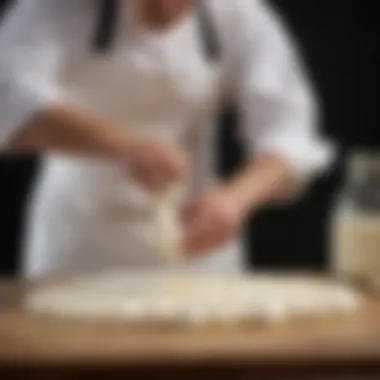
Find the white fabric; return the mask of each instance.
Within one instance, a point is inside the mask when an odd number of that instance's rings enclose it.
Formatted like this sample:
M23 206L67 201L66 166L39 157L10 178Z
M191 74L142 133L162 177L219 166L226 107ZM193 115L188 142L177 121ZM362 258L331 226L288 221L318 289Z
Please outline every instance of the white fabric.
M272 152L288 159L301 181L327 166L331 156L329 147L316 135L316 105L300 66L296 51L277 18L261 0L210 0L206 2L217 24L224 51L223 64L218 67L209 66L202 55L196 19L192 13L179 24L161 33L155 33L137 23L132 1L122 1L124 9L120 18L115 49L107 57L94 57L89 50L97 18L97 0L20 0L9 15L0 33L0 144L5 142L30 115L58 100L69 101L93 111L126 128L133 128L142 133L174 140L182 144L197 161L196 176L189 185L189 190L203 188L214 180L210 148L211 128L215 107L226 83L238 102L243 120L242 133L252 153ZM31 205L26 254L26 274L36 276L135 265L160 266L156 253L156 231L152 215L152 199L113 165L57 156L47 158L38 182L36 194ZM241 268L239 242L234 242L219 253L197 262L193 266L216 270Z

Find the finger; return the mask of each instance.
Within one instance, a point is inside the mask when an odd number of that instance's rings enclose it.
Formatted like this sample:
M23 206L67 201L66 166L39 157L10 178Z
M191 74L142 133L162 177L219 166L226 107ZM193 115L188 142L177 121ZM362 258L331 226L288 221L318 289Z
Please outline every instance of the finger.
M215 246L221 240L219 230L217 226L214 222L205 216L203 220L197 219L195 223L186 231L183 241L183 251L187 253L191 256L198 254Z
M185 240L183 245L182 250L188 258L194 258L199 256L217 247L221 244L221 240L219 235L215 234L211 231L205 231L188 236Z
M152 168L147 165L138 165L131 167L130 173L135 180L143 187L151 192L158 192L162 186L161 184L162 182L157 172L157 171L152 170Z
M174 182L179 182L187 178L188 174L188 171L187 166L179 162L176 162L176 158L170 161L166 161L162 166L162 169L167 180L176 183Z
M151 162L149 168L150 172L150 176L156 190L159 191L164 191L179 182L183 175L179 175L177 171L170 162L160 159L162 160L156 160L155 162Z
M190 174L191 169L186 158L187 157L178 157L175 162L176 162L176 168L178 177L179 175L179 180L182 180L188 177Z
M149 177L149 181L152 185L156 191L163 191L171 185L176 182L176 174L171 167L171 163L163 156L151 155L146 161L142 163L144 167L146 175Z
M183 226L183 228L191 228L191 227L196 216L199 212L200 208L200 202L197 200L188 200L181 206L180 211L180 220Z
M167 166L170 170L172 176L175 181L180 181L188 177L190 170L187 157L178 150L174 148L170 150L167 150L167 154L163 157L169 165Z

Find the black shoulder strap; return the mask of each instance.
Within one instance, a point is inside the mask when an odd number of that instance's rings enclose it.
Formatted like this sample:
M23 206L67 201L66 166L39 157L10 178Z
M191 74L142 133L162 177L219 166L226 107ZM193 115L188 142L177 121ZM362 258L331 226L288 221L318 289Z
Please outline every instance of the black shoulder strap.
M98 15L92 46L95 52L105 53L111 50L116 34L118 16L120 9L120 0L98 0L99 6ZM206 6L204 0L197 0L197 10L201 41L205 55L210 60L219 60L221 57L221 48L215 24Z
M205 0L198 0L197 2L198 24L199 22L200 39L203 46L204 54L209 60L216 61L220 60L222 57L222 50L219 36L218 35L216 26L215 21L207 8L205 4Z
M120 8L120 0L98 0L99 6L98 14L96 22L96 26L94 35L92 43L92 47L95 52L105 53L111 50L115 38L117 27L117 20Z
M15 0L0 0L0 23L3 21L7 14L12 8L15 4L16 3Z

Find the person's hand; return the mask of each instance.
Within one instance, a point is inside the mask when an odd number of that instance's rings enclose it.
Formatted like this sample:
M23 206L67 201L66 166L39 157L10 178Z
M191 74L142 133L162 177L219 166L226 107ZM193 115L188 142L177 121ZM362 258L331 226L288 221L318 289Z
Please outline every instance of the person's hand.
M232 240L238 233L243 225L244 215L244 211L239 207L238 202L230 192L219 189L196 199L190 200L183 205L181 212L181 217L184 229L184 235L181 249L191 257L216 249Z
M131 142L123 159L128 171L134 179L147 189L154 192L159 192L166 189L172 185L185 179L189 173L189 168L187 159L181 149L170 142L157 139L142 137L134 137Z

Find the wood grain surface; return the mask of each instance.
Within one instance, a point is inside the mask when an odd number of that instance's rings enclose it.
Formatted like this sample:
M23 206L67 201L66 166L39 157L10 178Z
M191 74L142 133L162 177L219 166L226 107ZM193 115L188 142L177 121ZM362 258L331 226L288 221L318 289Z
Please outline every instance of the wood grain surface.
M360 379L380 379L380 373L377 368L380 364L380 301L370 295L356 315L317 321L300 321L272 327L254 326L199 328L165 326L133 326L125 324L82 323L44 318L30 315L22 309L20 301L30 286L21 282L0 280L0 366L3 370L7 368L54 368L58 369L79 368L92 370L99 369L113 371L164 368L194 370L198 368L219 370L225 367L224 375L228 373L227 368L242 371L241 376L247 371L276 370L285 376L285 370L294 370L303 374L299 379L318 379L319 372L329 370L320 374L323 380L328 380L328 374L351 368L347 374L336 372L333 379L350 379L356 380L356 371L360 371ZM294 372L292 380L298 378Z

